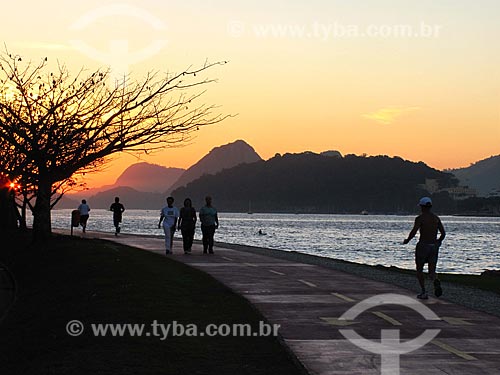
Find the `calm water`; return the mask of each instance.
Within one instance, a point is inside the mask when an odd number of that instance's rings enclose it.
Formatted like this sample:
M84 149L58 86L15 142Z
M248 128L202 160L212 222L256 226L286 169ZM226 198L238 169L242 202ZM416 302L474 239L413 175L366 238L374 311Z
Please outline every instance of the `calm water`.
M216 233L216 241L307 253L372 265L379 264L410 269L414 269L414 253L415 239L407 246L400 245L411 229L415 216L326 215L257 214L219 213L221 227ZM440 251L439 270L443 272L477 274L486 269L500 269L500 218L466 217L451 217L443 216L442 221L448 234ZM157 228L159 212L151 210L126 210L121 232L125 233L162 235L163 231ZM94 209L91 213L87 230L114 231L110 211ZM70 210L56 210L52 212L53 228L69 228ZM197 227L196 238L201 239L201 230ZM267 235L258 235L259 228Z

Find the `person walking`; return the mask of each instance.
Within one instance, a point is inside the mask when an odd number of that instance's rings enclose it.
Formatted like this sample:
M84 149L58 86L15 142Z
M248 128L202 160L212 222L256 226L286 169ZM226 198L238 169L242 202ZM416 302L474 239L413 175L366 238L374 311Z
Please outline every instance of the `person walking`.
M196 214L196 210L192 206L192 202L190 198L186 198L184 201L184 206L180 209L178 225L178 229L182 231L181 232L183 240L183 244L184 254L187 255L191 253L195 230L195 226L197 219Z
M115 228L115 236L117 236L120 232L121 231L120 224L122 221L122 215L125 210L124 206L123 205L120 201L119 197L115 197L115 201L112 205L111 203L110 209L113 213L113 221Z
M420 234L419 240L416 246L415 257L417 276L421 289L421 293L416 297L420 299L428 299L428 295L425 286L425 280L423 271L425 263L428 263L428 268L429 276L433 283L434 287L434 293L436 297L440 297L443 293L440 281L437 277L436 272L439 248L446 235L442 222L438 216L431 212L432 204L432 200L428 197L424 197L420 199L419 204L422 213L415 220L414 226L408 236L402 243L407 244L415 236L418 230ZM440 237L436 238L439 230Z
M207 255L207 249L209 254L214 254L213 250L215 229L218 229L219 223L218 218L217 211L212 205L212 199L209 195L205 199L206 205L200 209L199 216L201 224L201 228L203 237L203 253Z
M83 199L78 207L78 210L80 214L80 224L82 227L83 233L87 232L86 231L87 222L89 218L89 211L91 210L85 199Z
M179 216L179 212L177 208L173 206L174 198L170 196L166 198L167 206L163 207L160 213L160 219L158 224L158 228L161 228L162 222L165 235L165 252L168 256L168 254L172 253L173 242L173 238L176 228L177 221Z

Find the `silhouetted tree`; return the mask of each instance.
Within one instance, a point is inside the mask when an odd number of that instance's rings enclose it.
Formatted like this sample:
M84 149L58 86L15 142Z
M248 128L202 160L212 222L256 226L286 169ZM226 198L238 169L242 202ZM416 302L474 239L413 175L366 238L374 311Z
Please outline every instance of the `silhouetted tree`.
M7 54L0 56L0 146L4 147L2 154L7 155L5 160L0 162L1 171L27 185L32 186L36 199L33 208L34 221L33 226L35 240L45 240L51 235L51 198L62 183L69 181L77 173L89 172L106 163L110 155L123 151L148 153L154 150L177 145L187 140L192 132L203 126L220 122L225 116L212 114L213 106L192 106L192 102L199 98L202 93L187 94L187 90L214 81L207 79L193 78L221 62L208 64L176 74L149 73L140 81L133 81L129 76L111 87L107 84L110 70L98 70L87 76L83 70L73 78L66 67L59 64L53 73L49 70L46 58L38 64L24 63L21 56Z
M14 201L14 187L11 185L12 183L6 175L0 173L0 234L3 235L7 234L17 229L17 213Z

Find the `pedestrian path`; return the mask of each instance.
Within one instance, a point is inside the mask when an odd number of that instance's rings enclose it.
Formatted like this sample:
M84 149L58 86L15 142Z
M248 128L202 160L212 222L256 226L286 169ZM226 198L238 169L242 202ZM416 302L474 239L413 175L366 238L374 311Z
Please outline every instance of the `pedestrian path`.
M427 375L442 374L467 375L500 374L500 318L454 304L442 299L431 298L423 302L416 299L413 292L385 283L375 281L328 268L223 248L215 246L215 255L203 255L200 245L193 245L193 254L189 256L183 255L181 242L174 242L174 253L170 258L206 272L249 300L271 324L281 324L279 332L285 342L310 374L332 375L337 374L394 374ZM163 255L163 239L128 235L116 236L88 231L85 237L105 239Z

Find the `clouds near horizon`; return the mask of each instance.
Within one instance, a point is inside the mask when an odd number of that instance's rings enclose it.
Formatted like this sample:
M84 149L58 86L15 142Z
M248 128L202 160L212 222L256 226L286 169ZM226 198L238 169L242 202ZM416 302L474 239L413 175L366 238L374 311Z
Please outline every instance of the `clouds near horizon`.
M389 106L391 107L382 108L370 113L364 114L363 113L362 117L376 122L380 124L387 125L393 124L397 120L401 117L410 113L420 110L420 108L415 106L411 107Z

